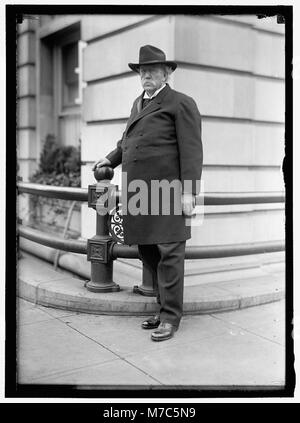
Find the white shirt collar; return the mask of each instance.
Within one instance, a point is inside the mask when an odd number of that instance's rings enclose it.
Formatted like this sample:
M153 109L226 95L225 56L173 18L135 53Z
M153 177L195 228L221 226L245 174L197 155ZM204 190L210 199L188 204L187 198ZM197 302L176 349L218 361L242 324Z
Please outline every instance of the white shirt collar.
M157 96L160 91L166 86L166 83L161 86L163 87L161 87L157 90L156 90L152 96L149 96L145 90L144 94L143 98L146 99L144 98L149 99L151 99Z

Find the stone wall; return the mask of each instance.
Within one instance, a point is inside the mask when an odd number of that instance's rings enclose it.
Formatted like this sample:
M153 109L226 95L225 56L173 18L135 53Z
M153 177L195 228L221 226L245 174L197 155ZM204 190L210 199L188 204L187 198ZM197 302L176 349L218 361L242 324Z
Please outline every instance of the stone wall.
M88 83L84 95L84 126L82 132L82 182L84 187L94 182L91 170L92 162L110 152L120 138L131 109L132 102L141 91L139 77L128 69L128 62L137 62L139 47L144 44L153 44L164 50L168 58L177 60L179 64L169 83L173 88L192 96L196 101L203 118L203 135L204 157L203 179L205 192L227 192L278 191L284 189L281 168L284 152L284 27L271 18L259 20L254 16L124 16L91 16L82 20L82 38L88 43L84 53L84 80ZM206 207L204 224L200 227L193 228L193 238L189 241L190 245L222 244L280 239L284 237L284 213L283 204ZM94 212L82 206L82 235L90 238L95 232ZM115 172L114 183L120 184L120 167Z

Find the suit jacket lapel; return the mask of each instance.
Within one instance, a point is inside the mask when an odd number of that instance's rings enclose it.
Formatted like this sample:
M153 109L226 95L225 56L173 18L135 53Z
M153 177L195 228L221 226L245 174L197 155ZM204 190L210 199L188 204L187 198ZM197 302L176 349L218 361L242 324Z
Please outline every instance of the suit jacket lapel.
M149 114L159 109L161 101L170 89L170 88L167 83L165 88L161 91L159 93L143 110L142 107L142 100L144 95L144 91L140 96L137 101L136 108L136 114L135 112L132 116L131 115L127 124L126 132L127 134L127 132L131 126L133 124L140 119Z
M139 98L137 104L137 112L140 113L142 109L143 100L144 92L143 92L141 96Z
M125 133L127 133L128 130L132 123L135 119L142 109L142 103L144 92L136 99L133 109L129 118L126 125Z

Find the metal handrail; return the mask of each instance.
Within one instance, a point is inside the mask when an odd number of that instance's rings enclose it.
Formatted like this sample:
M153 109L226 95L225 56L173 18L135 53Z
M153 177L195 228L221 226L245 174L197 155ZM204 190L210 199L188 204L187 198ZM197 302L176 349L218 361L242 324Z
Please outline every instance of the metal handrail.
M65 187L48 185L32 183L24 182L18 182L17 186L19 193L26 193L34 195L39 195L45 197L55 198L60 199L76 201L82 201L84 202L88 200L88 190L84 188L69 187Z
M222 205L245 204L276 203L280 203L285 201L285 193L281 191L277 192L247 192L225 193L209 193L204 195L204 199L201 195L196 197L196 204L203 204L203 199L204 201L204 205ZM64 187L39 184L24 182L19 182L17 186L20 193L27 193L35 195L40 195L46 197L77 201L88 201L88 189L84 188ZM116 194L117 199L121 199L121 192L116 190Z
M275 240L275 241L235 244L204 246L187 246L186 249L185 259L221 258L222 257L236 256L256 254L283 251L285 248L285 242L282 240ZM52 235L46 234L38 230L19 225L19 235L30 240L46 246L66 251L84 254L87 254L87 242L83 241L58 238ZM118 244L113 242L111 248L111 258L128 258L135 259L139 258L138 247Z
M246 204L274 203L285 202L285 192L238 192L236 193L209 193L204 195L204 205L223 205ZM196 196L196 204L202 204L203 202L200 196Z
M57 238L53 235L47 234L41 231L21 225L19 225L18 232L21 237L25 238L40 244L60 250L77 253L83 254L87 254L87 242L78 240Z
M186 246L185 259L199 259L216 258L236 256L241 256L255 254L284 251L285 247L285 243L282 239L273 241L249 243L237 244L203 246ZM138 258L138 250L137 246L130 247L130 246L118 244L113 244L111 254L113 258Z

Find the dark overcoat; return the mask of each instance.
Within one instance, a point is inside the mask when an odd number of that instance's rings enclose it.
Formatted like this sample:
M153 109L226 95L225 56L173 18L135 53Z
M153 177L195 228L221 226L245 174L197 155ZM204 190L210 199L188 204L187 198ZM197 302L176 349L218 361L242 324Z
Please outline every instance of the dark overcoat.
M150 192L151 181L155 180L180 181L188 180L192 182L191 188L182 189L197 195L199 187L196 181L200 181L202 171L203 155L201 136L201 118L196 103L191 97L173 90L167 84L146 107L142 110L142 100L144 92L134 102L129 119L121 140L117 144L117 148L106 156L111 162L113 168L122 163L122 174L127 178L127 188L133 180L144 180ZM172 213L172 206L170 215L165 215L160 204L158 215L144 214L132 215L127 207L127 214L123 214L124 242L129 245L136 244L153 244L183 241L191 238L191 230L183 214ZM124 193L125 186L123 181L122 188L122 203L125 197L127 204L135 193L129 192ZM172 205L176 200L175 189L170 197ZM149 212L151 207L151 199L149 195Z

